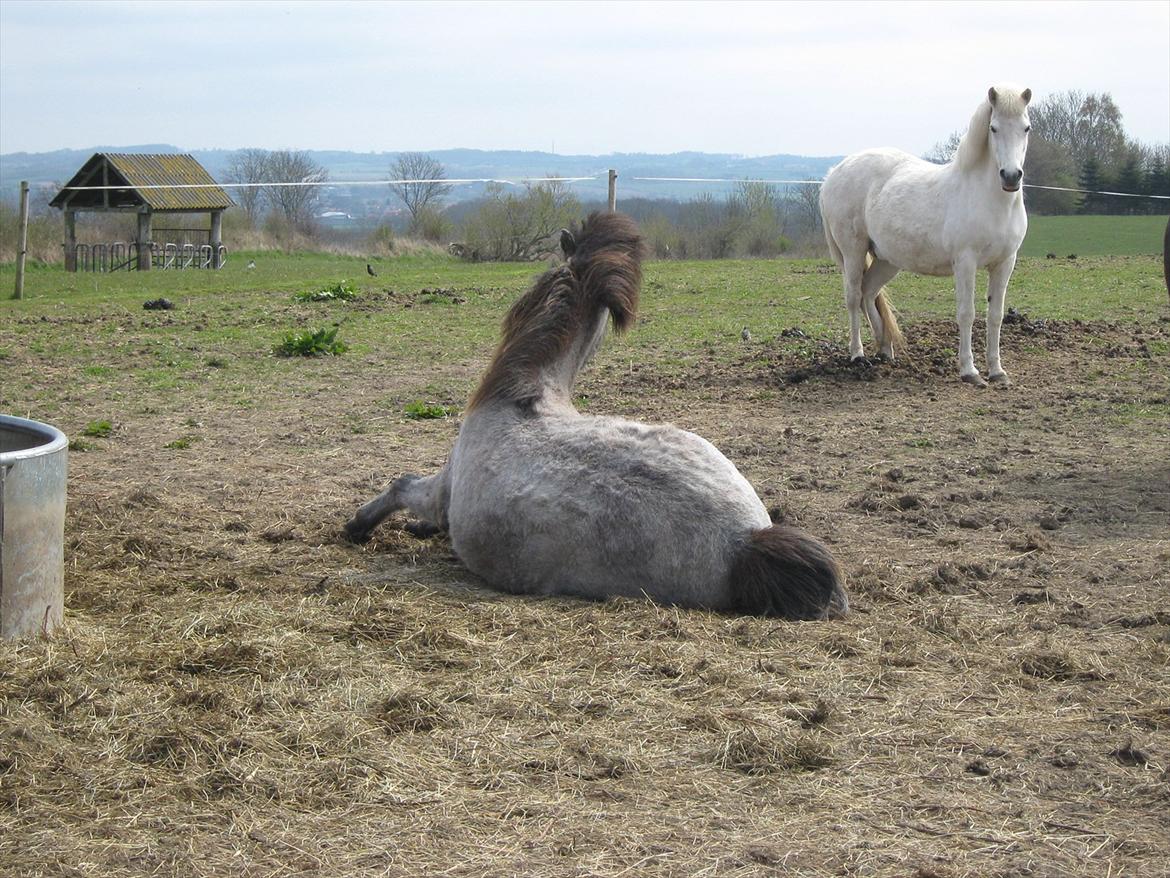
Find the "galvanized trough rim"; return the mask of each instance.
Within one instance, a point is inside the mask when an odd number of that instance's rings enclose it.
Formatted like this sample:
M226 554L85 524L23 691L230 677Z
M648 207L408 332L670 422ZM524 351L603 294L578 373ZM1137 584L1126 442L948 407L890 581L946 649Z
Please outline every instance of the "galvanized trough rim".
M67 437L58 428L33 420L0 414L0 430L27 434L38 442L29 448L5 452L0 452L0 467L9 467L21 460L52 454L68 446Z

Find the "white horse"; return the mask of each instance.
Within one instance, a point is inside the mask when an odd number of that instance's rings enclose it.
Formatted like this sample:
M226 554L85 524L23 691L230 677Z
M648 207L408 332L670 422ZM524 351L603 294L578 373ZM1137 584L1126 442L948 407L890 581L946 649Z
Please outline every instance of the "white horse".
M856 359L865 357L860 335L862 305L883 356L891 358L904 341L882 288L902 269L929 275L954 275L959 329L959 364L961 380L979 386L987 385L975 366L971 348L976 270L988 269L987 362L991 382L1010 383L1000 361L1000 334L1006 289L1028 224L1022 195L1023 168L1030 127L1027 110L1032 90L1006 86L992 87L974 114L952 162L939 166L895 149L875 149L851 155L830 171L821 189L820 205L828 247L843 274L846 304L850 315L850 357Z
M706 440L672 426L652 426L612 417L581 415L572 404L572 383L604 338L610 315L619 332L634 321L641 278L642 241L633 221L619 214L594 213L575 236L565 229L560 240L568 263L548 271L510 309L494 359L471 400L449 460L440 472L431 476L403 475L356 513L344 530L351 541L364 541L384 518L404 507L420 519L406 527L418 536L448 530L455 555L493 588L512 593L573 595L592 599L645 596L667 604L816 620L846 613L848 605L837 564L825 545L794 527L773 524L762 502L734 465Z

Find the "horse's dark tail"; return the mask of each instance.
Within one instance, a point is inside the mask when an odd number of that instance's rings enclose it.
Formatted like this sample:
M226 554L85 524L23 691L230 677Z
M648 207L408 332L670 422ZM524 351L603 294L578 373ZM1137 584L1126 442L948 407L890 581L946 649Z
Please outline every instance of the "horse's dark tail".
M774 616L795 620L817 620L844 616L848 612L849 602L843 587L841 572L829 549L820 541L797 529L786 525L773 525L753 532L734 559L730 577L732 610L748 614Z

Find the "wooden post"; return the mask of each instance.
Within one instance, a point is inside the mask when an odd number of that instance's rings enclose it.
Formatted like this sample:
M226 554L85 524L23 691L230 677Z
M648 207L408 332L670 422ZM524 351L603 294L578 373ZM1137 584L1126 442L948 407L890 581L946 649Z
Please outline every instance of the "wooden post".
M27 249L27 231L29 207L29 183L21 180L20 188L19 227L18 234L19 246L16 270L14 299L23 299L23 294L25 269Z
M77 272L76 211L66 208L64 212L64 234L65 268L67 272Z
M615 169L609 169L608 176L608 208L609 212L616 212L616 185L617 173Z
M211 268L218 269L222 267L221 253L219 248L222 244L222 222L223 210L213 210L211 215L209 239L209 243L212 249L212 257Z
M152 225L152 214L149 208L143 208L138 214L138 226L136 242L138 261L137 270L142 271L149 271L151 267L152 255L151 249Z

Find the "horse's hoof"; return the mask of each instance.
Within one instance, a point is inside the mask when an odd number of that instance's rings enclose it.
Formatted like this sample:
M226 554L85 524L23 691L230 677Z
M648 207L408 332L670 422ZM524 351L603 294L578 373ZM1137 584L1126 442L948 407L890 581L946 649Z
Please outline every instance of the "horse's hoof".
M442 532L441 528L429 522L418 520L413 520L405 523L402 527L406 532L419 539L428 539Z
M372 530L362 528L354 522L349 522L344 527L342 533L343 538L348 542L355 544L363 544L369 541L371 536Z
M976 387L986 387L987 383L978 373L962 374L960 379L964 382Z
M1012 383L1007 373L1003 372L989 374L989 379L990 383L1003 387L1010 386Z
M851 367L860 368L871 368L873 364L865 355L852 356L849 362Z

